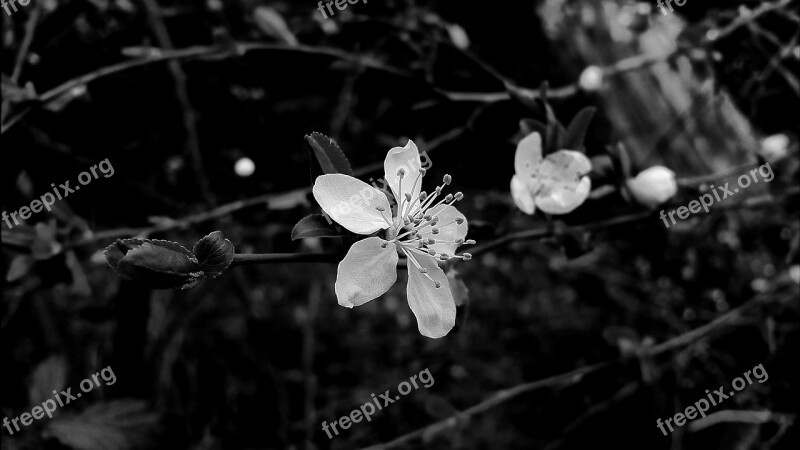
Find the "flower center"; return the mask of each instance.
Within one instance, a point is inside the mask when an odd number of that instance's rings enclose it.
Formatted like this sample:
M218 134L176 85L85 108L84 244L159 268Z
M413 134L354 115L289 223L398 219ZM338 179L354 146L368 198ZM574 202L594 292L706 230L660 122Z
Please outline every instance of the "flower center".
M430 256L442 261L453 259L471 260L471 254L452 255L435 251L434 244L454 244L458 246L464 244L475 245L475 240L465 240L461 238L439 239L435 238L443 228L460 225L465 221L464 217L457 217L448 223L440 224L439 214L454 203L464 198L463 193L448 194L435 203L436 199L441 196L443 188L451 183L452 179L451 175L445 175L441 186L437 187L431 195L427 195L424 191L419 194L418 198L413 198L413 193L419 183L426 173L425 169L420 169L409 193L403 193L402 189L405 173L404 169L400 169L397 174L399 178L398 188L401 192L393 192L398 202L396 215L391 222L385 217L390 226L386 234L388 243L395 243L398 252L406 255L409 263L415 267L439 288L441 283L435 280L427 273L427 269L421 265L417 258L421 255Z

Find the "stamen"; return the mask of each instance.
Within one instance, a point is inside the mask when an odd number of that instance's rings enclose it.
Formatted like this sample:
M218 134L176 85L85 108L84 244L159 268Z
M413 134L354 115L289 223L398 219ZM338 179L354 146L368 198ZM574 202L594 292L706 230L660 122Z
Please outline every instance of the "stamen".
M469 239L465 241L466 246L467 245L475 245L476 243L476 241L471 239Z
M434 282L434 285L438 288L440 287L440 283L432 278L427 272L427 270L423 271L424 268L421 265L411 253L411 252L407 251L404 246L403 250L407 257L410 262L416 266L425 277Z

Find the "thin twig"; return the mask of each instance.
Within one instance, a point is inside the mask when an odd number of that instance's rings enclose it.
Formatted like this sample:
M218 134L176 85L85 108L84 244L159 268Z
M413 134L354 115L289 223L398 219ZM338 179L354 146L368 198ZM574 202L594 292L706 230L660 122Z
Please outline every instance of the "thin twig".
M186 81L187 77L180 64L177 60L171 60L166 64L175 83L176 95L182 110L183 125L186 133L186 145L196 179L202 195L208 205L214 206L216 202L205 172L196 124L196 114L190 102ZM167 29L160 12L159 7L155 0L142 0L152 29L160 46L168 51L172 51L174 48Z
M413 431L388 442L368 447L362 450L384 450L397 447L405 443L423 437L430 438L443 430L454 427L472 416L490 409L522 394L543 388L577 383L585 376L609 366L634 358L653 357L679 347L689 344L694 340L706 338L722 327L736 322L741 318L744 312L772 298L768 293L763 293L749 300L739 307L728 312L711 322L707 324L664 342L656 346L642 348L637 354L628 355L583 367L561 374L498 391L492 394L485 400L473 406L432 424Z

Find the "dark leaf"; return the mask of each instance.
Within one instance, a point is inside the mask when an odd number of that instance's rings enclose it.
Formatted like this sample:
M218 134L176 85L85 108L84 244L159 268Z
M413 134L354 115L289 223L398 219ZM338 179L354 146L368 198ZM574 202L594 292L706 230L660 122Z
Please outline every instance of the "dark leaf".
M137 239L129 239L119 240L105 249L104 255L110 267L123 279L141 282L152 288L176 288L187 289L195 286L205 275L193 254L182 246L174 242L161 240Z
M538 121L531 119L525 118L520 120L520 129L522 133L523 137L528 135L534 132L539 132L540 136L544 136L546 132L546 125Z
M291 239L293 240L316 237L341 237L341 233L336 228L326 217L321 214L312 214L301 219L294 227L291 234Z
M233 260L234 256L234 247L230 240L226 239L221 231L214 231L197 242L193 247L193 251L198 263L209 279L213 279L219 276L226 270Z
M566 149L575 150L583 150L585 137L590 123L597 109L593 107L586 107L581 110L573 119L569 125L566 132L566 137L564 145Z
M336 142L332 139L318 132L314 132L305 136L306 142L312 150L325 174L332 174L339 173L353 176L353 172L349 162Z

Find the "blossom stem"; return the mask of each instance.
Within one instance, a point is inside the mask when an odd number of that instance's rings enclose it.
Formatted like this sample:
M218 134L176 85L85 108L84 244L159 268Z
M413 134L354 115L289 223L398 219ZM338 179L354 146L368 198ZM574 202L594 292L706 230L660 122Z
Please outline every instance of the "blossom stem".
M342 253L269 253L267 254L235 254L232 262L230 266L261 264L281 262L285 263L294 262L322 262L326 263L339 262L342 257Z

